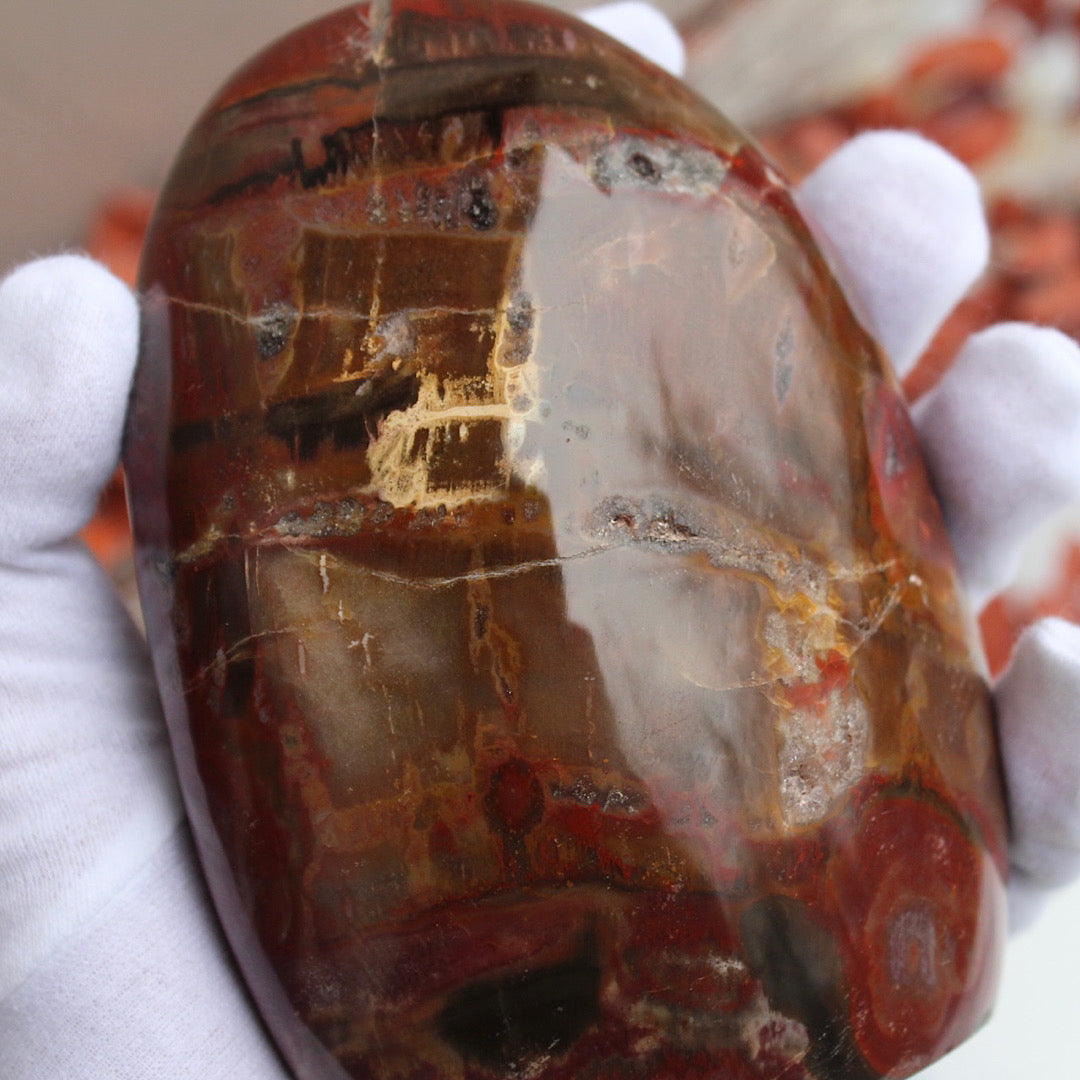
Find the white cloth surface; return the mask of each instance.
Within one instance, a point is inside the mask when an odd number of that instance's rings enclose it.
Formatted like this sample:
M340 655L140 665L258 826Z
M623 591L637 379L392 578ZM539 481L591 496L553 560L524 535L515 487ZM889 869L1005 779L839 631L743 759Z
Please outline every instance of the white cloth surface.
M89 516L99 488L115 465L122 418L135 357L136 311L127 291L89 261L64 256L24 267L0 291L0 770L0 1080L48 1080L111 1075L125 1080L283 1076L230 970L192 865L143 647L84 549L68 537ZM1015 810L1026 822L1016 852L1026 883L1060 881L1074 871L1080 755L1074 737L1080 648L1073 628L1020 655L1001 687L1003 730ZM909 351L945 312L972 271L955 271L954 229L934 236L918 220L908 247L905 226L924 204L949 202L946 192L880 211L894 222L877 249L842 228L828 242L848 289L856 266L866 317L881 320L890 294L921 328L906 335L885 317L883 330ZM866 151L848 148L842 174L860 191L882 175L882 160L926 186L937 182L916 170L928 157L910 136L876 137ZM924 263L903 283L887 281L915 260ZM891 182L878 193L884 204L905 193ZM804 193L803 206L821 205ZM1038 332L1028 345L1040 352Z

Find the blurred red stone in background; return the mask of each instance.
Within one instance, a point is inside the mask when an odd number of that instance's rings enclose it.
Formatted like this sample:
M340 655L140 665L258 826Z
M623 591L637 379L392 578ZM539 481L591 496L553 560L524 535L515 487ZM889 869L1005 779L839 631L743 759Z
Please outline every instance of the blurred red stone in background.
M1007 592L995 598L982 613L980 623L991 671L1000 671L1007 661L1017 637L1025 627L1040 618L1054 615L1080 624L1080 540L1072 539L1066 543L1053 581L1033 598L1024 598Z
M87 253L107 266L116 275L134 288L136 281L140 254L143 240L156 199L153 192L140 189L128 189L114 193L98 209L89 227L85 244Z

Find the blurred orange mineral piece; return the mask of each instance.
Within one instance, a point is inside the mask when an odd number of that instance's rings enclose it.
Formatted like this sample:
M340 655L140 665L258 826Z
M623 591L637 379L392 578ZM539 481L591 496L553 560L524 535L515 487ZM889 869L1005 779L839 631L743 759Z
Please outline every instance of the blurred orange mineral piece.
M160 199L141 266L146 326L126 452L143 603L192 823L222 920L259 1006L297 1077L370 1080L858 1080L909 1075L965 1039L991 1008L1000 951L1005 824L986 684L973 661L947 541L894 379L854 319L779 179L733 127L683 85L574 19L524 4L404 0L346 9L294 33L242 68L196 123Z

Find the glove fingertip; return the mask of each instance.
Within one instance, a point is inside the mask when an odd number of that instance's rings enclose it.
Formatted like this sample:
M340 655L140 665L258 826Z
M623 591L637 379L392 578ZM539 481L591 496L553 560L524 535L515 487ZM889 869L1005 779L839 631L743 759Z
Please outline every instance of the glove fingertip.
M666 15L644 0L618 0L614 2L584 9L578 14L584 21L615 38L676 77L682 77L686 68L686 51L681 36Z
M1080 496L1080 378L1080 346L1059 331L1020 323L1004 323L971 336L940 383L914 405L912 413L954 543L961 574L977 607L1006 585L1014 573L1025 539L1054 512Z
M10 556L22 549L51 544L77 532L92 514L101 488L115 469L130 386L138 350L139 320L138 304L130 289L99 264L80 255L58 255L21 266L0 284L0 500L11 509L0 517L0 553Z
M138 341L138 309L133 292L103 265L84 255L65 253L36 260L18 267L0 283L0 312L6 340L14 333L22 342L79 343L111 358L129 356L133 364Z
M986 267L990 250L989 232L977 182L969 170L935 143L910 132L879 131L856 136L823 162L798 188L795 199L827 256L854 310L867 330L882 344L900 374L907 374L928 344L942 321Z
M1076 703L1080 698L1080 627L1057 618L1045 618L1027 629L1018 642L1012 658L995 691L1012 826L1011 861L1024 879L1035 889L1064 885L1080 875L1080 725L1076 721Z

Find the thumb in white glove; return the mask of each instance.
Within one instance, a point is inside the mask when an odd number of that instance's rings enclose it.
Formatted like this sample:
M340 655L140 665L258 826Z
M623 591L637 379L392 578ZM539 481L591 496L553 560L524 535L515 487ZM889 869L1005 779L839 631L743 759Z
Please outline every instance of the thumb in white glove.
M23 267L0 287L0 766L0 1078L41 1080L116 1077L215 1080L285 1077L236 977L194 865L145 647L100 569L74 535L92 514L98 492L115 467L137 344L137 310L131 293L99 266L77 257L57 257Z

